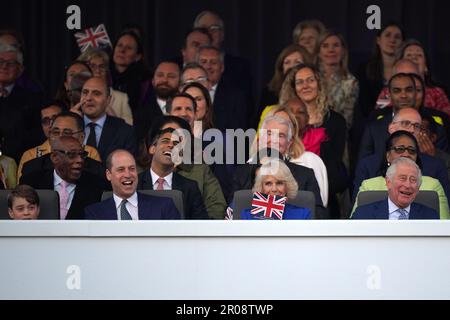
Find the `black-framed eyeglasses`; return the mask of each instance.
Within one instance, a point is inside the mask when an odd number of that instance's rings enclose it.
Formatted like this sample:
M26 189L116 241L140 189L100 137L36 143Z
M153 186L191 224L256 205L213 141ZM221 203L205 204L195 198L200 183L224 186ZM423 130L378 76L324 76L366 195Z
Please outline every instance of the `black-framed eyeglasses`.
M403 154L406 150L410 155L414 155L418 153L417 152L416 148L409 146L408 147L402 146L394 146L390 148L392 149L390 150L394 150L397 154Z
M75 131L74 131L70 129L65 129L61 130L57 128L54 128L50 130L49 133L51 137L68 136L73 136L73 135L78 133L83 132L83 130Z
M83 150L77 151L69 151L63 150L55 149L51 151L62 153L70 159L74 159L78 156L79 156L83 159L86 159L88 155L88 152Z

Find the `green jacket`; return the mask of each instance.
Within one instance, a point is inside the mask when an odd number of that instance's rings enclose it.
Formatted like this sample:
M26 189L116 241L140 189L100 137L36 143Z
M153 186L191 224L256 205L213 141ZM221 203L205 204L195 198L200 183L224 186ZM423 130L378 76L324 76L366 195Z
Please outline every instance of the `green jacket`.
M176 167L176 172L189 179L196 181L200 190L208 215L212 219L219 219L223 220L225 218L226 202L219 183L217 179L212 172L209 166L205 164L181 164Z

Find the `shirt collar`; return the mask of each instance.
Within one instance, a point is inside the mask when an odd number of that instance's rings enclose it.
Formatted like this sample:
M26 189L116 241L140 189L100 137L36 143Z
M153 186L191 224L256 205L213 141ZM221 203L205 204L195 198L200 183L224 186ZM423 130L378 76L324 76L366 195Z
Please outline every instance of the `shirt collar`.
M156 99L158 104L161 109L164 115L165 114L167 113L166 111L166 107L167 101L159 98L157 97Z
M389 215L393 213L400 208L394 204L388 196L388 205ZM411 205L408 206L404 208L403 209L407 211L408 215L409 215L411 207Z
M102 129L106 120L107 115L105 114L101 117L96 121L95 120L96 125L100 127ZM87 127L89 123L93 122L95 121L92 121L84 115L83 118L85 126L86 127Z
M63 180L57 173L55 169L53 173L54 179L54 186L56 186L60 185ZM70 188L75 186L75 184L71 183L68 182L64 180L67 184L67 187Z
M130 197L126 199L132 206L137 208L138 207L138 203L137 192L135 191ZM114 193L113 194L113 198L115 203L116 209L118 209L124 199L122 198L121 198Z
M4 87L3 86L4 90L8 91L7 92L7 96L9 96L11 93L15 85L15 83L11 83L13 84L8 85Z
M170 173L170 174L164 177L160 177L162 178L164 178L165 182L172 188L172 184L173 172ZM150 172L152 179L152 184L154 185L157 181L160 176L158 175L150 168Z

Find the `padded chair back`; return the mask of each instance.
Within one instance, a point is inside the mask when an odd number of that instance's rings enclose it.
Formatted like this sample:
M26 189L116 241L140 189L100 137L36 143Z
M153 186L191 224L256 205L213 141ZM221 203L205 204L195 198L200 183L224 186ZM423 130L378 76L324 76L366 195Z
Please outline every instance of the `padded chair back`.
M40 213L38 217L39 220L56 220L60 219L59 210L59 196L57 192L53 190L36 190L40 200ZM7 199L10 190L0 190L0 219L10 219L8 212L8 208Z
M436 191L428 190L422 190L418 192L418 193L414 202L424 205L435 210L440 213L439 199L438 195ZM358 206L359 206L379 201L386 199L388 195L387 191L363 191L358 194L357 202Z
M178 190L140 190L137 192L141 193L154 196L171 198L173 201L181 216L181 220L185 218L184 212L183 197L182 192ZM102 195L102 201L112 197L112 191L105 191Z
M240 220L241 218L240 213L245 209L251 208L251 203L253 198L253 194L252 190L240 190L235 192L233 200L234 204L233 219L236 220ZM309 208L311 212L312 219L316 218L315 217L315 197L313 192L309 191L299 190L296 197L293 199L288 199L287 203L300 207Z

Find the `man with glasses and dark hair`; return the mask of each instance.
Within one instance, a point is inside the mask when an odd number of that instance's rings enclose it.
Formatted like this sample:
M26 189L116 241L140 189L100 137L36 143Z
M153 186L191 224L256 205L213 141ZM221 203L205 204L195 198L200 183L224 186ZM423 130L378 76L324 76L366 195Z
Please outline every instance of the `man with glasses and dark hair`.
M18 178L25 174L37 171L41 171L53 168L53 165L50 159L50 147L51 141L62 136L70 136L75 138L82 144L85 138L84 129L84 124L82 118L76 113L65 111L57 115L50 128L47 141L42 145L35 149L31 149L30 158L26 161L21 162L18 171ZM104 178L104 171L98 151L92 146L85 145L84 150L88 153L88 157L85 162L84 170L92 173Z
M60 203L60 217L62 220L67 219L84 219L84 210L86 206L100 201L105 185L101 178L82 169L88 154L83 148L82 145L76 137L63 135L51 140L51 148L50 159L54 168L25 174L21 177L21 183L29 185L36 189L53 189L59 193Z

